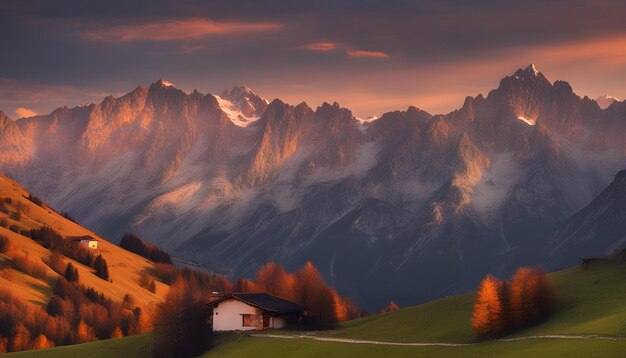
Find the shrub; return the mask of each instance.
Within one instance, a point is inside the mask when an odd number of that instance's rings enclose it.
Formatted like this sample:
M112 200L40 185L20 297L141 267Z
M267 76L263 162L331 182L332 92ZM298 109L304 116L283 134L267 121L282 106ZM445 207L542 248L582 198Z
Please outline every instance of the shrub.
M48 339L45 335L41 334L34 340L32 349L34 350L50 348L55 346L54 343L49 340Z
M43 200L38 197L31 194L29 194L28 199L28 200L32 202L38 206L43 207Z
M154 280L145 272L142 272L140 276L139 283L140 286L145 289L153 293L157 292L156 291L156 284Z
M77 223L77 221L67 212L64 211L60 213L61 216L75 223Z
M2 218L1 220L0 218L0 227L7 228L8 228L8 222L6 218Z
M178 269L173 266L168 264L156 263L155 265L156 269L155 271L155 275L158 279L164 283L169 285L173 283L176 278L177 272L178 274Z
M62 254L56 251L51 251L51 253L47 260L48 261L44 261L51 269L60 275L62 275L65 273L64 270L66 267Z
M18 233L19 235L20 229L17 225L16 225L11 225L9 228L9 230L15 233Z
M17 221L20 221L22 218L23 213L24 213L29 209L20 201L19 200L15 206L15 210L12 215L12 218Z
M13 250L14 248L11 241L6 237L2 235L0 235L0 253L4 253L5 254Z
M128 293L124 295L123 299L123 303L125 307L129 308L135 305L136 304L136 300L134 296Z
M37 278L42 279L46 278L47 274L46 267L41 263L33 260L29 258L28 254L25 255L20 253L16 253L18 254L14 254L12 258L14 267L20 271L26 274Z
M384 313L391 312L398 310L400 308L392 299L388 305L380 310L380 313Z

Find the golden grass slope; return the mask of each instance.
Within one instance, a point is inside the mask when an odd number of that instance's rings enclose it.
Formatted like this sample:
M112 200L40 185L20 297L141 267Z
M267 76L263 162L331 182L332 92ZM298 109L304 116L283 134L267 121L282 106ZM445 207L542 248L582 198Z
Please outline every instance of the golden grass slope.
M11 204L5 204L9 213L0 212L0 221L7 220L7 228L0 227L0 235L5 235L18 250L28 255L30 259L40 262L49 257L50 251L29 238L9 230L12 225L20 229L15 231L36 229L46 225L61 233L64 237L89 235L99 240L98 249L94 249L95 254L101 253L108 263L109 272L112 282L105 281L94 274L93 269L68 258L64 258L66 262L70 261L79 269L80 283L92 287L109 298L120 302L127 293L135 297L137 305L149 310L162 300L168 289L167 285L157 281L156 295L139 286L138 282L142 272L146 271L150 274L155 267L154 263L142 257L121 248L111 243L85 228L63 217L45 204L41 207L28 200L29 193L16 182L0 174L0 200L11 198ZM36 304L45 305L49 299L58 274L46 266L47 270L47 279L39 280L16 271L9 273L5 272L5 277L0 277L0 287L5 287L26 301ZM16 220L14 213L21 204L21 217ZM6 261L6 257L0 259Z

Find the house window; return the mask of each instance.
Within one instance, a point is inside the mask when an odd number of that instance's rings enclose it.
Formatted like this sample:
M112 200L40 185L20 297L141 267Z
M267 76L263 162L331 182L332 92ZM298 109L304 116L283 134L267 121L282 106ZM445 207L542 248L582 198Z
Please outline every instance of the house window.
M245 327L255 327L253 319L252 314L242 314L242 326Z

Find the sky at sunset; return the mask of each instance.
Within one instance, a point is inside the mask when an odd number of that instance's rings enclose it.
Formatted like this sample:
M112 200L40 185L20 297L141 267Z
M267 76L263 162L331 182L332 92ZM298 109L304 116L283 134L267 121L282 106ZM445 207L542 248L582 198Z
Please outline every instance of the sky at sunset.
M242 83L268 99L279 98L293 105L303 101L314 107L325 101L338 102L362 118L414 105L432 113L445 113L461 106L466 95L484 94L496 87L502 77L533 62L551 81L562 79L570 82L576 93L594 98L604 93L626 99L626 1L597 0L539 1L271 1L262 0L182 1L141 0L85 1L68 1L0 0L0 108L13 118L49 112L60 105L73 106L88 102L100 102L107 94L122 95L140 84L147 85L161 78L171 81L179 88L219 94L226 89Z

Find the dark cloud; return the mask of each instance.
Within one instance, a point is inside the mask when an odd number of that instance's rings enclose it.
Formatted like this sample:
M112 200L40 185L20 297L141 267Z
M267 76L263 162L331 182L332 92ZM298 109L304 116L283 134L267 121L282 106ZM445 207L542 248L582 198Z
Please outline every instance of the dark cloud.
M0 77L17 83L89 89L88 93L119 92L162 78L169 78L183 88L217 92L236 84L246 84L271 97L286 98L295 102L306 100L311 103L338 100L353 106L358 114L378 113L414 103L432 111L447 111L460 104L464 95L485 91L496 84L500 77L534 61L548 74L570 80L576 90L593 96L601 91L624 97L624 51L620 49L626 30L626 2L609 0L501 1L295 1L244 0L192 1L135 0L131 1L68 1L6 0L0 3ZM43 111L53 109L38 103L20 103L21 107ZM13 112L17 106L0 97L0 108Z

